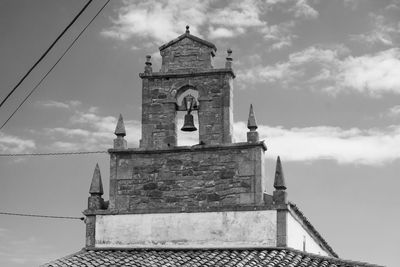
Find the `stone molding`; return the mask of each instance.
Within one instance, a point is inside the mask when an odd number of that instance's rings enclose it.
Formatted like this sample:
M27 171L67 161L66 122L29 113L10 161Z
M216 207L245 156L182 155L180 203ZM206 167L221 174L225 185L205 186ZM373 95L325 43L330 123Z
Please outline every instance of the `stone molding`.
M267 150L267 146L265 145L264 141L260 141L256 143L250 143L244 142L229 144L207 145L182 146L178 146L166 149L162 148L158 149L132 148L122 149L108 149L108 153L113 154L123 153L124 154L149 154L172 153L176 153L194 151L194 150L199 151L213 151L222 150L239 149L257 147L261 147L265 151Z
M139 73L139 77L143 79L168 78L181 78L190 77L207 76L219 74L229 74L233 76L234 79L236 77L234 72L233 69L229 68L221 68L219 69L210 69L205 71L203 70L197 70L174 72L161 72L143 73Z

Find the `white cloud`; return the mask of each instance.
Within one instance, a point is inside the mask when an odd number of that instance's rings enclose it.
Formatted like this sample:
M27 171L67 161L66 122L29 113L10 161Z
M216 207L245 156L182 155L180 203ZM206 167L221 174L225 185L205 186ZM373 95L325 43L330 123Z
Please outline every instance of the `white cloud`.
M296 35L292 33L292 30L295 25L294 21L289 21L291 22L287 22L270 26L268 26L264 27L261 31L264 36L264 38L267 42L267 44L270 44L269 50L278 50L286 47L290 47L292 45L293 39L297 38L297 36Z
M282 127L259 126L258 131L260 135L260 139L265 139L268 147L267 156L274 158L279 154L285 161L312 161L325 159L334 160L341 164L353 164L382 165L400 159L400 126L397 125L388 127L384 129L361 129L357 128L345 129L329 126L321 126L301 128L294 128L286 129ZM234 126L234 134L236 139L244 142L247 130L245 122L237 122Z
M265 140L268 149L266 156L274 159L279 155L286 161L305 161L332 160L342 164L359 164L379 166L400 159L400 126L390 126L384 129L361 129L357 128L343 129L339 127L327 126L320 126L300 128L285 128L281 126L271 126L259 125L257 130L260 135L260 140ZM197 132L186 134L178 131L178 141L179 145L193 145L198 144L198 137ZM245 122L234 122L234 136L235 142L245 142L247 129Z
M113 26L101 33L106 36L121 40L126 40L134 36L140 37L144 39L148 39L155 40L159 42L164 42L174 38L183 33L187 24L191 25L191 31L198 34L197 27L203 24L206 19L206 9L210 1L200 1L196 2L181 0L159 1L124 1L125 5L118 10L118 18L113 20Z
M400 105L396 105L392 107L386 112L388 113L384 114L389 117L399 117L400 119Z
M400 49L396 48L391 49L372 54L368 54L357 57L347 55L348 51L345 47L341 46L330 48L325 48L311 47L299 52L290 54L288 61L265 66L259 65L238 73L238 81L249 83L264 82L275 82L287 87L298 88L309 88L317 90L324 90L335 94L341 92L355 91L373 96L380 96L385 93L391 93L400 94Z
M337 61L337 57L346 51L344 47L337 47L333 49L323 49L315 47L311 47L300 52L296 52L289 55L288 61L284 62L279 62L274 65L269 65L265 66L259 65L252 68L249 68L245 71L239 71L238 76L237 74L239 80L247 82L278 82L283 84L287 84L303 80L306 75L307 70L306 66L312 64L319 64L324 65L327 63L328 65L333 64Z
M54 108L67 109L74 108L82 104L81 103L80 101L74 101L63 102L51 100L46 100L48 101L38 101L35 103L39 106L46 108Z
M245 34L251 31L260 32L267 28L270 32L267 38L276 40L273 49L278 49L291 45L290 30L288 26L283 32L281 26L291 22L282 22L276 27L268 25L267 16L268 12L277 11L285 13L291 13L293 18L302 19L317 18L318 12L305 0L262 1L258 0L238 0L228 1L226 5L222 6L222 2L210 0L200 1L170 0L154 1L140 1L126 0L116 12L116 18L111 19L112 26L102 31L102 35L115 39L125 41L134 37L138 37L140 41L147 41L146 44L153 43L160 44L175 38L184 32L185 25L189 24L191 33L202 37L201 33L211 39L224 38L230 38ZM134 47L143 46L143 42L134 44Z
M383 15L370 14L369 16L372 24L372 30L366 33L351 35L350 38L363 44L372 45L380 44L388 46L393 46L395 42L394 39L399 38L400 32L400 24L395 24L399 22L392 23L388 23Z
M233 1L227 6L223 8L216 9L210 13L209 18L209 23L212 25L221 26L227 28L231 31L236 34L240 34L244 33L247 28L266 26L268 24L260 18L261 13L260 4L259 2L251 0L245 0L243 1ZM210 34L214 34L211 31Z
M235 33L231 30L223 27L219 27L215 29L212 27L210 27L209 32L210 32L209 37L209 38L213 39L222 38L229 38L234 37Z
M289 9L289 11L293 12L295 16L295 17L299 18L314 19L318 17L319 16L319 12L310 5L307 0L297 0L294 6Z
M30 139L24 139L16 136L10 135L0 132L0 149L1 153L26 153L30 152L35 149L36 146L34 141Z
M339 87L346 88L346 87L361 92L365 92L375 96L379 96L384 93L393 93L400 94L400 49L396 48L369 55L366 55L358 57L349 57L342 61L339 66L340 68L340 72L338 77L339 81L338 80Z
M330 126L319 126L300 128L289 128L260 125L258 129L261 139L265 139L269 149L266 155L275 158L278 154L288 161L312 161L325 159L337 161L342 164L355 164L382 165L400 159L400 126L395 125L380 129L361 129L357 128L347 129ZM87 151L108 149L112 147L112 141L115 137L113 133L118 119L113 116L101 116L98 109L89 109L85 111L75 109L68 126L45 130L46 135L54 142L46 148L53 151ZM128 147L138 147L141 134L140 121L125 119ZM301 55L293 56L292 61L300 63L315 59L315 55L319 55L318 59L329 59L335 56L328 52L311 51ZM198 132L186 134L178 130L178 145L193 145L198 144ZM234 137L236 141L245 141L247 129L245 122L235 122L234 127ZM400 114L400 108L396 106L391 109L392 113ZM178 129L183 123L182 118L178 117ZM20 144L20 140L13 142ZM195 124L197 119L195 115Z
M52 142L47 148L48 150L57 151L84 151L108 149L112 147L112 141L115 137L114 132L117 122L117 117L111 116L100 116L98 107L91 107L85 111L79 110L75 110L69 120L69 127L58 127L45 129L44 132L47 136L51 138ZM137 138L141 133L140 123L135 120L128 120L124 119L126 130L128 135L126 139L132 147L137 146L139 141Z

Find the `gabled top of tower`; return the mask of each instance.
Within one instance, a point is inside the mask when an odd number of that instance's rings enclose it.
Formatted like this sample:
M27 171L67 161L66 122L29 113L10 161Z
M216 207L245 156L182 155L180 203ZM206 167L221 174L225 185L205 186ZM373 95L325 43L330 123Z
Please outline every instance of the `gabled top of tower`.
M160 53L162 57L162 65L161 72L177 72L191 70L203 70L212 69L211 61L211 57L214 57L217 50L216 46L212 43L190 34L189 27L187 25L185 33L165 44L159 47Z
M213 49L214 52L218 51L217 50L216 46L212 43L202 39L198 37L191 34L190 35L189 27L187 24L185 33L163 45L159 47L160 52L161 51L174 44L180 41L185 38L188 38L194 41L209 47Z

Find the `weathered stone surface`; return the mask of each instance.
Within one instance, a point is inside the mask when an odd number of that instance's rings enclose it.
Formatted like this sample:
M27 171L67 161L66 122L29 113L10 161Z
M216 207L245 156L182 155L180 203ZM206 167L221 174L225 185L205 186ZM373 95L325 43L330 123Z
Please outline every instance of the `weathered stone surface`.
M86 226L86 247L90 248L95 246L95 232L96 220L96 216L86 216L85 222Z
M154 73L142 76L142 133L141 148L154 149L173 147L177 145L177 134L178 126L176 120L178 105L178 97L183 94L186 90L191 89L198 92L198 110L193 115L198 116L199 130L199 140L206 144L220 144L232 142L232 82L233 76L231 72L222 68L220 72L214 72L214 70L197 72L192 75L173 75L169 73Z
M259 140L259 133L256 131L249 131L251 132L247 132L247 142L254 143L254 142L258 142Z
M251 103L250 108L250 109L249 113L247 126L250 131L255 131L258 127L256 121L255 115L253 110L253 106Z
M98 164L97 163L94 171L90 188L89 193L92 195L103 195L103 187L101 177L100 169Z
M112 158L116 157L116 162L111 164L111 171L116 173L116 183L110 183L110 191L114 192L110 196L110 209L118 210L157 209L176 207L188 207L219 206L241 204L263 204L262 194L265 190L262 171L256 169L262 167L261 163L256 165L256 161L262 160L263 146L257 145L240 146L232 144L226 147L216 147L212 150L208 146L195 149L177 150L172 149L159 152L155 150L149 151L133 150L121 152L112 152Z
M286 186L285 181L283 170L281 162L279 155L277 158L275 175L274 184L274 188L278 190L286 190Z
M234 211L212 212L186 213L164 213L142 214L132 214L108 216L96 215L96 248L121 248L202 248L241 247L261 247L276 246L277 232L276 233L277 213L275 210L254 210L250 211ZM208 266L215 266L215 263Z
M114 134L117 136L121 136L122 137L126 136L126 132L123 119L122 114L120 114L119 117Z

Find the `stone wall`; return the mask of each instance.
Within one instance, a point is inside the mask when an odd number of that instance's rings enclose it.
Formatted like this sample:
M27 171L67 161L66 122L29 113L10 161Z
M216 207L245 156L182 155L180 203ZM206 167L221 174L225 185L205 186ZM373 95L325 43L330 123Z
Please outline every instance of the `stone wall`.
M194 40L190 38L185 38L180 41L160 51L162 58L162 63L161 72L175 72L191 70L204 70L212 68L211 62L211 58L213 50L212 48Z
M203 212L197 213L166 213L144 214L129 214L108 216L96 215L96 230L95 247L100 248L203 248L209 249L214 248L269 247L276 246L276 210L251 210L246 211Z
M258 204L262 204L266 183L263 171L263 163L265 147L263 143L250 144L246 143L239 143L223 146L211 146L181 147L176 149L162 150L141 150L135 149L119 150L111 150L110 210L126 211L194 207L207 207Z

